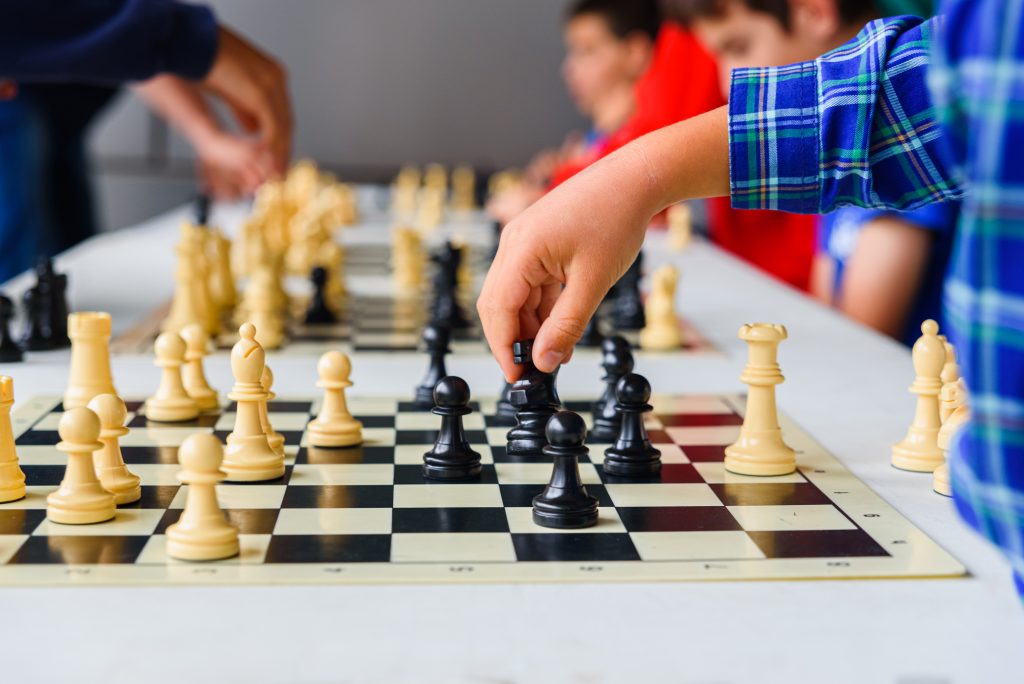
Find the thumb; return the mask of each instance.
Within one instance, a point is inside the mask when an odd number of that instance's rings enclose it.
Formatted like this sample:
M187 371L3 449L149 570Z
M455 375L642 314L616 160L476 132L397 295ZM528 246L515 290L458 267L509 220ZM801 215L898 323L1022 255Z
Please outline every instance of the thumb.
M603 292L583 279L578 278L570 280L555 302L547 319L543 321L534 342L533 353L534 365L543 372L552 372L569 357L576 343L582 336L587 325L600 303Z

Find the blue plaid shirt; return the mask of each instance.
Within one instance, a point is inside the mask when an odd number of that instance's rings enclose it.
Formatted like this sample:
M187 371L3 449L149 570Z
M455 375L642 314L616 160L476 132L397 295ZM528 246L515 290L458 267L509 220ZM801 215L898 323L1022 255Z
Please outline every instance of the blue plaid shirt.
M959 435L949 455L955 502L964 519L1004 549L1013 566L1019 589L1024 593L1024 212L1024 0L955 0L946 2L944 21L899 17L871 22L849 43L813 61L784 67L740 69L733 74L729 109L732 196L735 207L823 214L845 205L910 209L929 203L963 197L963 208L945 292L946 319L971 396L972 421Z

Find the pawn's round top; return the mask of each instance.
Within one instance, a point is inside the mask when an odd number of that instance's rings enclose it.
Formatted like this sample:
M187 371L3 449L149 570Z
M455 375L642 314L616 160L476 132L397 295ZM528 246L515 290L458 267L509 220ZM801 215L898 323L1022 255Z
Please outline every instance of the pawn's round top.
M239 329L239 335L242 340L248 340L253 341L255 340L256 330L255 326L250 322L246 322L241 325Z
M82 446L96 444L93 450L100 447L98 440L101 429L100 418L91 409L84 407L78 407L65 411L58 423L58 433L62 441L71 444Z
M607 353L625 351L631 351L630 344L625 338L620 335L613 335L615 336L606 337L602 342L601 348L603 352Z
M939 327L936 321L932 319L926 319L921 325L921 330L922 334L932 336L937 335Z
M467 406L470 400L470 389L466 381L459 377L455 376L447 376L438 381L433 391L435 405L440 408L457 408Z
M127 410L124 401L115 394L106 393L97 395L88 402L87 408L96 413L103 429L116 428L123 428L127 415Z
M549 418L545 429L547 440L551 446L560 447L577 447L582 446L585 440L587 430L585 422L578 414L571 411L564 410L556 413Z
M349 357L345 354L336 350L325 352L320 358L317 365L318 375L321 383L341 383L348 386L351 369L351 363Z
M203 473L210 473L220 470L223 458L223 447L218 438L213 433L196 433L185 439L178 451L178 462L185 470Z
M634 373L628 373L619 380L616 386L616 398L619 403L624 404L634 404L639 405L646 404L650 398L651 392L651 387L649 382L644 376Z
M447 345L449 340L449 333L445 327L436 325L429 325L424 328L422 336L423 341L428 348L438 347Z
M186 342L187 351L191 353L201 353L205 355L209 339L208 335L201 325L194 323L183 328L179 333L180 337Z
M183 362L186 351L186 346L185 342L180 335L174 332L169 331L160 334L156 340L154 349L157 365L164 361L179 362Z
M318 266L312 269L310 277L313 284L317 286L321 286L325 284L327 279L327 271L322 266Z

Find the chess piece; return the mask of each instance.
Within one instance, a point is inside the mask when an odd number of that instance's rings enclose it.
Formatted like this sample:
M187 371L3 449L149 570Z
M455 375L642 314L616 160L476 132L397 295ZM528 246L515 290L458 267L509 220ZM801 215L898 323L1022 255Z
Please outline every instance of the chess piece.
M272 390L274 379L273 374L269 366L265 364L263 370L261 377L261 385L266 395L266 399L259 402L259 407L261 424L271 447L283 458L285 455L284 444L285 438L273 428L269 419L268 403L277 397Z
M182 375L183 385L187 393L196 403L200 411L209 411L217 409L220 405L218 393L210 387L206 378L203 365L203 360L208 354L208 347L209 339L204 329L199 324L192 324L182 329L180 335L186 344L185 363L182 369Z
M746 325L740 328L739 337L748 343L749 355L748 362L740 379L749 386L745 415L738 440L725 449L725 469L740 475L766 476L783 475L794 472L796 468L795 452L783 440L778 421L774 387L784 381L777 359L778 344L788 336L785 326L775 324L755 323Z
M644 422L644 414L649 412L654 408L648 403L651 392L650 384L643 376L633 373L629 373L621 378L616 387L616 410L622 415L620 431L613 446L605 450L604 455L603 469L606 474L623 477L647 477L657 474L661 468L660 451L651 444Z
M441 426L432 449L424 454L424 475L428 478L442 480L468 479L479 475L481 471L481 455L473 450L467 441L463 424L463 416L472 413L472 409L468 406L470 399L470 390L468 385L463 379L456 376L448 376L441 379L436 386L434 392L435 406L431 412L442 417Z
M186 502L178 522L169 526L166 532L168 556L182 560L197 561L217 560L236 556L239 552L239 542L238 529L226 519L217 500L216 485L227 477L221 468L224 455L222 446L216 436L207 432L188 436L177 452L181 469L177 478L188 486Z
M937 435L936 442L943 454L944 462L937 466L933 474L933 490L945 496L952 496L949 472L948 456L951 440L958 431L963 428L970 418L970 411L968 403L969 396L965 382L961 378L943 385L940 395L940 402L943 409L947 414Z
M211 250L209 261L212 267L211 271L209 288L211 296L220 315L224 315L232 311L238 302L238 295L231 266L231 240L218 230L211 230L210 246Z
M580 339L577 343L577 346L587 348L595 348L600 347L604 339L601 330L599 315L596 311L588 322Z
M917 472L932 472L945 461L936 441L941 424L938 398L942 387L940 376L946 361L944 344L938 337L938 324L929 318L921 326L922 335L913 346L912 355L916 378L908 390L917 396L915 414L906 436L892 447L892 465L901 469Z
M169 313L161 326L162 330L176 332L191 324L199 324L208 330L209 316L206 307L207 303L200 289L200 281L206 277L205 270L199 262L198 254L190 241L184 240L175 247L177 262L175 273L175 288Z
M338 351L330 351L322 355L317 365L319 378L317 386L324 389L323 402L317 417L307 427L309 445L316 447L345 447L359 445L362 441L362 424L351 416L347 406L345 390L352 385L350 380L351 364L348 356Z
M95 472L92 454L103 446L99 439L101 428L100 418L86 407L77 407L64 412L59 422L58 430L61 440L55 447L68 455L68 462L64 477L58 489L47 496L47 519L54 523L69 524L91 524L113 519L116 515L115 497L103 488Z
M423 288L424 282L425 258L420 236L414 229L405 227L396 227L393 233L392 267L395 287L401 294L415 294Z
M311 303L305 314L304 322L308 325L317 324L330 324L336 322L336 317L327 304L325 293L327 281L327 271L322 267L318 266L312 269L310 276L314 291Z
M182 367L185 363L186 345L181 336L173 332L165 332L159 335L154 346L156 359L154 363L162 369L160 384L155 394L145 401L145 414L148 420L160 422L182 422L195 419L199 413L198 402L188 394L182 381Z
M261 382L265 361L265 351L256 340L257 329L249 322L239 328L240 338L231 351L231 365L235 383L228 397L237 403L235 422L232 432L228 435L222 468L230 481L263 481L277 479L285 473L284 458L272 448L264 431L260 415L260 402L265 401L267 396Z
M675 312L675 296L678 277L678 271L674 266L666 264L657 269L652 275L652 285L645 307L645 316L647 324L639 333L640 347L645 350L656 351L669 351L682 347L682 338L679 319Z
M458 273L462 259L462 252L452 241L448 241L442 248L431 257L437 266L434 278L434 299L431 309L431 323L455 330L468 328L470 324L458 300Z
M687 203L678 203L669 208L667 214L667 231L669 248L676 252L682 251L690 242L692 238L692 211Z
M545 431L548 444L543 450L544 455L553 457L553 468L551 478L544 490L533 499L533 522L539 526L560 529L575 529L595 526L598 521L598 500L587 492L579 471L579 458L587 454L588 450L584 445L587 427L579 415L569 411L558 411L547 420Z
M103 447L93 454L95 472L103 488L112 494L116 506L138 501L142 494L140 478L129 471L124 461L118 440L129 433L129 429L125 426L127 412L124 402L115 394L102 394L92 398L87 407L96 414L102 427L98 437Z
M326 271L326 281L324 287L324 297L328 307L333 311L338 311L342 305L347 292L344 279L345 269L345 253L343 247L335 241L328 239L319 249L317 255L319 263Z
M204 193L200 193L194 200L193 209L193 214L195 225L205 227L209 225L209 219L211 204L210 197Z
M48 308L50 316L51 348L67 348L70 344L68 326L69 307L67 301L67 288L68 282L66 274L54 272L52 260L45 258L40 261L39 269L41 278L46 278L49 282L48 292L50 300Z
M641 252L615 286L613 313L614 327L618 330L638 330L643 328L646 322L644 310L641 302L640 289L640 283L642 276L643 253Z
M515 425L516 421L515 417L516 413L515 407L511 403L511 396L512 384L506 381L503 385L499 398L496 403L495 424L498 426L510 427Z
M938 335L939 339L942 341L945 352L945 362L939 377L944 389L947 384L954 383L960 378L960 373L954 346L942 335ZM949 406L946 402L942 401L940 389L940 421L943 425L954 407Z
M8 363L19 362L23 360L23 351L13 337L10 330L10 324L15 312L12 300L4 295L0 295L0 363Z
M415 403L419 408L427 409L434 407L433 390L439 380L447 375L445 364L445 356L449 353L450 329L439 325L431 324L424 328L422 336L423 341L430 358L428 370L423 380L415 390Z
M605 374L603 378L606 385L601 396L592 406L593 428L589 435L595 442L610 442L618 436L620 430L622 415L616 409L616 388L620 379L634 370L634 359L628 342L622 336L614 336L605 339L602 345L603 356L602 364Z
M34 286L26 290L23 295L26 326L22 339L22 344L25 350L32 351L40 351L53 349L50 308L51 303L47 284L38 281Z
M111 333L111 316L104 312L77 312L69 315L69 333L72 344L68 386L63 398L63 406L65 410L78 407L84 407L97 394L117 394L113 384L110 366L109 341Z
M507 434L507 453L512 456L529 457L540 456L547 443L545 428L549 418L562 408L555 385L557 370L553 373L543 373L534 366L532 359L533 340L515 342L513 346L514 363L524 366L523 374L513 385L510 395L510 401L516 409L516 424Z
M275 349L280 347L284 340L284 326L283 315L285 306L275 284L276 277L273 268L263 266L254 274L244 295L244 303L246 315L257 331L257 340L264 349Z
M14 402L13 381L9 376L0 376L0 504L21 499L26 496L25 481L25 476L19 465L11 421L10 412Z

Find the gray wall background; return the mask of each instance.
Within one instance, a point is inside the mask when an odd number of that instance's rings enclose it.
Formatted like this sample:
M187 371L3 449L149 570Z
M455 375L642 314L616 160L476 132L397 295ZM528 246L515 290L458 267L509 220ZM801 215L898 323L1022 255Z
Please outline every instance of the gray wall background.
M295 155L312 157L353 180L389 178L403 162L471 163L484 170L522 164L540 147L557 144L567 131L582 125L565 92L558 72L562 57L561 18L567 0L212 0L211 4L224 22L235 27L281 59L289 68L296 118ZM113 229L134 223L177 204L194 193L189 146L173 133L167 133L134 96L125 95L97 127L92 141L98 164L103 225Z

